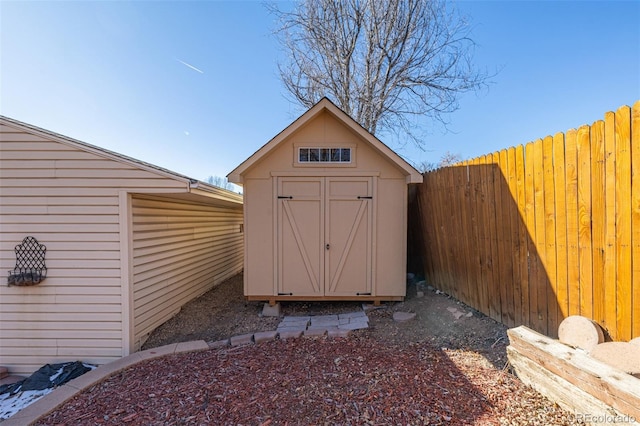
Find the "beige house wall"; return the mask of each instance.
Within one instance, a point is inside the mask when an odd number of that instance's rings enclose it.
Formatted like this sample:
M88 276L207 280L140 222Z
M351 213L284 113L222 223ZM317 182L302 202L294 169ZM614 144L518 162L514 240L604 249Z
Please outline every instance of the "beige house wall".
M373 224L372 294L361 299L402 299L406 292L406 252L408 172L397 164L405 161L399 159L392 161L375 145L363 137L361 128L347 124L333 112L333 107L325 108L303 123L295 122L273 141L263 147L254 155L230 174L230 180L243 183L245 200L246 249L245 264L245 295L251 299L284 300L298 298L278 294L277 284L278 276L277 241L278 235L276 214L277 206L277 178L282 177L367 177L373 177ZM321 163L301 164L297 162L297 147L351 147L353 160L351 164ZM411 179L420 179L419 173L413 169Z
M203 294L217 284L243 270L243 236L242 227L243 219L242 206L233 207L219 207L160 197L136 195L132 197L133 217L133 275L134 349L138 350L152 331L178 312L183 304Z
M216 201L194 193L201 191L186 179L127 160L120 161L107 152L59 141L56 135L3 120L0 125L0 266L5 281L0 284L0 365L8 367L12 374L29 374L44 364L80 359L89 363L104 364L133 352L144 335L171 315L184 303L239 269L242 261L242 235L239 231L241 199L221 204L235 207L218 209L212 206ZM47 279L33 286L7 286L8 271L14 268L16 260L14 248L27 236L32 236L46 246ZM181 221L189 223L191 241L198 244L192 253L184 236L171 233L170 227L179 234ZM219 250L205 245L220 241L230 253L221 256ZM161 268L163 256L171 257L171 268ZM163 195L164 199L138 195L143 193ZM184 257L188 252L194 263L189 267ZM194 277L184 270L191 268L199 270ZM206 273L201 270L204 264L214 266ZM144 247L150 241L158 245L154 248ZM161 275L148 272L160 267ZM208 214L215 215L210 220L203 217ZM230 236L220 235L229 230ZM173 267L181 269L177 275ZM167 229L154 231L159 226Z

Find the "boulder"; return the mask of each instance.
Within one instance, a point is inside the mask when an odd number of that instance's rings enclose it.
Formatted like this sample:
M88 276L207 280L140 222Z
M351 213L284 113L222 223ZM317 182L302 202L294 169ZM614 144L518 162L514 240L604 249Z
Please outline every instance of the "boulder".
M599 344L604 342L604 335L603 331L599 325L593 321L585 317L576 315L568 317L562 321L558 329L558 334L560 342L583 350L590 351Z
M590 353L591 357L609 365L613 367L640 378L640 346L632 344L628 342L605 342L592 349Z

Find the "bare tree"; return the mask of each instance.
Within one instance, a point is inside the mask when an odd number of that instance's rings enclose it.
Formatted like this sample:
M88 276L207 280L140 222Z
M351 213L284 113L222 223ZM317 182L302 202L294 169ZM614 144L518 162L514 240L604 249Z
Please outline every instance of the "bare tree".
M226 177L214 176L209 176L206 182L209 184L223 189L232 190L234 189L234 185L228 181Z
M414 136L417 122L426 117L446 124L445 115L458 109L458 98L461 93L478 90L487 84L488 75L473 68L471 60L474 46L467 23L445 0L301 0L293 11L282 11L275 4L269 8L279 19L280 24L277 33L288 56L287 62L279 64L280 76L288 92L307 109L326 95L371 133L404 130L420 147L423 143Z
M414 165L415 168L422 173L433 171L443 167L451 166L462 161L462 157L461 154L457 153L454 154L447 150L441 157L439 162L435 163L427 161L423 161Z
M414 166L420 173L424 173L436 170L439 166L435 163L430 162L426 161L423 161L419 163L414 165Z
M438 164L438 168L443 167L451 166L462 161L462 156L458 153L453 154L449 151L446 151L442 156L439 163Z

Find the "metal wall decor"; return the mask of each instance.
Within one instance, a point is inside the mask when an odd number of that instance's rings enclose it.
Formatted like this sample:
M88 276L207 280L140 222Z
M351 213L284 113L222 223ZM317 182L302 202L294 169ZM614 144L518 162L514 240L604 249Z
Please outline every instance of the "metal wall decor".
M46 249L45 245L39 243L34 237L28 236L23 239L22 243L15 246L16 260L15 268L9 272L8 283L9 286L28 286L37 284L46 278L47 270L45 263L45 257Z

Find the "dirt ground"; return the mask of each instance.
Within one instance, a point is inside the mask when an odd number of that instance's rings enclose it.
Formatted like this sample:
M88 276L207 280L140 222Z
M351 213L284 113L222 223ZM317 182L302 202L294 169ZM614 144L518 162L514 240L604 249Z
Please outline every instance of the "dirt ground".
M379 307L367 311L369 318L369 329L353 331L363 336L367 335L394 344L430 343L438 348L469 350L482 355L498 369L502 369L507 365L506 348L508 342L505 326L419 281L412 280L407 283L407 296L403 302L385 302ZM167 344L194 340L215 341L242 334L276 329L281 318L261 317L263 302L247 302L243 296L243 277L239 274L222 283L202 296L185 305L178 314L155 330L144 344L143 350ZM282 315L316 315L352 312L363 309L362 302L282 302ZM417 313L414 319L400 323L393 320L393 315L396 311Z

